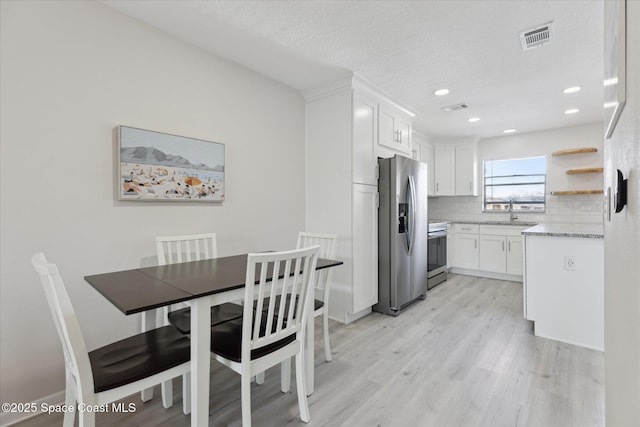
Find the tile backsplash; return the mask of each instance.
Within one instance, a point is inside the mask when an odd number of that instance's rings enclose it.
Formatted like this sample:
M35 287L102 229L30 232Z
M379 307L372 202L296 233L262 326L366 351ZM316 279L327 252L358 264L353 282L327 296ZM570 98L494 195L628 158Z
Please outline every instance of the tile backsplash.
M537 214L529 213L518 213L518 221L529 222L578 223L592 223L601 224L603 220L603 195L569 195L559 196L547 195L546 202L546 212ZM464 196L456 196L454 197L429 197L429 219L484 221L509 221L509 213L482 212L482 197Z

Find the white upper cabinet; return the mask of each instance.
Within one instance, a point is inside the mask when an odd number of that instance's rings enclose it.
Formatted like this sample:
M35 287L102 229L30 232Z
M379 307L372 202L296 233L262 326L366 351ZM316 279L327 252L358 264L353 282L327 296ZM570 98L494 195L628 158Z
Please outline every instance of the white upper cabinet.
M454 142L438 143L434 144L434 152L435 186L434 195L439 196L470 195L478 195L477 177L478 173L477 158L477 142L473 142Z
M379 116L378 121L378 143L386 147L402 153L411 156L412 152L411 137L411 118L397 109L387 104L380 103L378 112Z
M428 196L435 196L435 183L433 145L428 141L426 137L413 130L412 135L412 155L413 159L420 161L428 165L428 170L427 193Z
M455 147L451 144L434 144L434 183L435 187L434 191L434 195L439 196L450 196L455 195Z
M455 145L455 195L477 195L477 168L476 143L462 143Z
M376 120L378 105L376 101L360 93L353 91L353 98L353 174L352 178L354 183L377 185L377 157L375 147L375 143L377 139L377 131Z

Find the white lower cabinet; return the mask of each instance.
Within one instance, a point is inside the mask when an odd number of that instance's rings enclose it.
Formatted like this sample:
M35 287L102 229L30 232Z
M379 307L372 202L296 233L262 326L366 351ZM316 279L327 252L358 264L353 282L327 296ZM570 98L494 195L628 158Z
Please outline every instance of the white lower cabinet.
M506 237L497 235L479 235L480 246L479 267L480 270L500 273L506 273L507 268L506 253Z
M453 226L453 256L452 267L469 270L476 270L478 275L492 273L486 277L502 277L491 274L515 276L523 276L523 240L521 233L527 226L507 225L465 224L459 223ZM513 281L517 278L504 276Z
M454 224L454 262L453 267L478 270L479 266L479 258L478 225L470 224Z
M480 256L479 269L485 271L510 274L515 275L523 275L523 258L522 237L514 236L484 235L480 235Z
M377 268L378 248L378 211L377 186L353 184L352 188L353 212L353 219L352 223L353 229L352 239L353 253L352 313L356 313L378 303L378 272Z
M523 236L507 236L507 259L506 257L507 265L507 274L518 275L523 275L523 267L524 263L523 252Z
M454 264L454 248L453 227L449 222L447 225L447 237L446 241L447 245L447 269L451 268Z

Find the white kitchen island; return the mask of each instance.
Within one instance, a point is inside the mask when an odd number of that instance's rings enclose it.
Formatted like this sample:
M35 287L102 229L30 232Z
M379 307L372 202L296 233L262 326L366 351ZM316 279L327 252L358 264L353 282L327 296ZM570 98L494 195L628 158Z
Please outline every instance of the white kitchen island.
M524 241L524 317L534 322L534 335L598 350L604 350L604 242L603 227L599 224L577 224L549 223L537 225L523 231Z

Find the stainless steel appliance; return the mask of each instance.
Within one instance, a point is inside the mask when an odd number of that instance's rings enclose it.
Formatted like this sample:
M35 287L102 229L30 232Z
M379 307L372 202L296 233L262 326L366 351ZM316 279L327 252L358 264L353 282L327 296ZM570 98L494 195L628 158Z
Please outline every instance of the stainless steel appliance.
M428 227L428 258L427 289L430 289L442 282L447 280L447 222L429 222Z
M427 289L428 252L427 229L428 224L427 213L427 164L397 155L388 159L379 159L379 246L378 251L379 303L373 306L373 310L391 315L398 315L403 308L416 300L425 298Z

